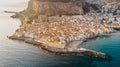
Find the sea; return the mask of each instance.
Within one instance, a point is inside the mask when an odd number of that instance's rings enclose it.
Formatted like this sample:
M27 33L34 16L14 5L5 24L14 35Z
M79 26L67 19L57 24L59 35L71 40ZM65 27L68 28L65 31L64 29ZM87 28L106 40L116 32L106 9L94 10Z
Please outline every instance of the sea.
M89 49L95 50L96 51L105 53L110 56L110 60L94 59L89 57L71 56L59 56L53 55L44 51L38 47L36 46L19 41L14 41L7 38L7 36L13 35L12 34L16 31L14 30L18 29L21 23L19 19L14 19L9 17L15 14L8 13L4 13L5 10L10 11L14 11L18 12L23 10L27 8L27 6L28 0L2 0L0 3L0 67L120 67L120 33L115 33L111 35L109 35L102 37L97 38L84 43L80 46Z

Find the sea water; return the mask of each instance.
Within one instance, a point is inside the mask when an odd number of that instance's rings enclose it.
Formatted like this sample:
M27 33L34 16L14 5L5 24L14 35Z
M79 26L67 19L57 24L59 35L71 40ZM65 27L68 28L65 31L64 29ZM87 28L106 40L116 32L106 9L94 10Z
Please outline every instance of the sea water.
M7 14L3 12L4 10L15 11L20 11L25 9L27 4L26 0L13 0L15 1L9 0L3 0L2 3L0 1L0 67L120 67L120 37L119 33L111 36L105 37L101 37L90 41L85 43L83 43L81 47L83 47L105 53L111 56L111 60L109 61L103 60L103 61L91 59L91 58L75 56L58 56L52 55L46 52L35 46L33 46L29 44L23 43L25 42L17 41L10 40L6 37L12 35L15 31L15 30L19 28L20 24L20 23L19 19L13 19L9 17L14 14L11 14L7 13ZM19 1L21 2L18 2ZM26 3L23 3L24 2Z

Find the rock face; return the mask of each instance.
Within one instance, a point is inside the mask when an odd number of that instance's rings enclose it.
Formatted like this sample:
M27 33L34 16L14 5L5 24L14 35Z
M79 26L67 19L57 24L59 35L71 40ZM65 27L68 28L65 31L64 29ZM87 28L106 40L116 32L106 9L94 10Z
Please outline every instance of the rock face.
M33 11L38 14L50 16L57 15L79 15L84 13L83 9L82 9L84 6L84 0L30 0L29 4L27 5L29 6L27 10L32 11Z

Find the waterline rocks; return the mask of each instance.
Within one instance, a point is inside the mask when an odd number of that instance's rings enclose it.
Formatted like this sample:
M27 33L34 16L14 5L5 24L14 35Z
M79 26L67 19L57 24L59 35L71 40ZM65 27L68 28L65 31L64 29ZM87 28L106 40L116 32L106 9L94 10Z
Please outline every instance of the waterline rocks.
M26 43L33 44L33 45L41 47L41 49L45 50L46 51L55 55L59 55L70 56L89 56L93 58L107 59L109 58L106 54L99 52L98 52L91 50L83 48L75 49L67 49L55 48L48 46L47 45L37 41L30 38L20 37L22 38L14 36L9 36L11 37L7 37L10 39L17 40L25 41Z

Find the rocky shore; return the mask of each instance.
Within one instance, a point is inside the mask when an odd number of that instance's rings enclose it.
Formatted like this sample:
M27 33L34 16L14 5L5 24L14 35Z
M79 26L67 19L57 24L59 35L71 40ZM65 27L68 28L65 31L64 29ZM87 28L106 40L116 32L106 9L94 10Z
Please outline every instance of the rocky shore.
M66 49L56 48L48 46L45 45L47 44L44 44L35 40L34 40L30 38L20 37L22 38L18 37L20 38L14 36L10 36L9 39L16 40L24 41L24 42L37 46L46 51L52 54L57 55L71 56L89 56L93 58L107 59L109 59L109 57L104 53L98 52L91 50L83 48L76 49L72 50Z
M111 22L113 23L109 23L109 20L106 20L106 18L101 20L101 17L105 17L104 14L100 13L96 13L90 12L86 14L84 14L85 12L83 8L85 8L85 2L82 0L75 0L65 1L65 2L62 0L57 1L51 0L52 1L44 0L46 1L38 0L30 0L27 10L26 10L22 12L16 14L18 14L17 16L21 19L22 23L20 27L12 36L8 37L9 38L15 40L21 40L34 45L38 46L47 51L54 54L65 55L73 55L84 56L88 55L89 56L103 58L103 59L108 58L106 54L83 48L81 47L80 49L78 46L87 40L95 38L103 34L109 34L115 32L116 32L116 26L119 30L120 26L120 24L113 21ZM111 18L118 17L117 15L113 16L109 16L109 14L107 14L108 19ZM54 5L55 8L54 9L52 8ZM58 7L55 7L55 6L59 5ZM45 8L41 7L43 6L47 8ZM60 4L61 4L63 5L60 6ZM73 6L72 7L72 8L69 7ZM59 4L54 4L57 3ZM31 15L30 13L31 11ZM21 18L22 16L22 20Z

